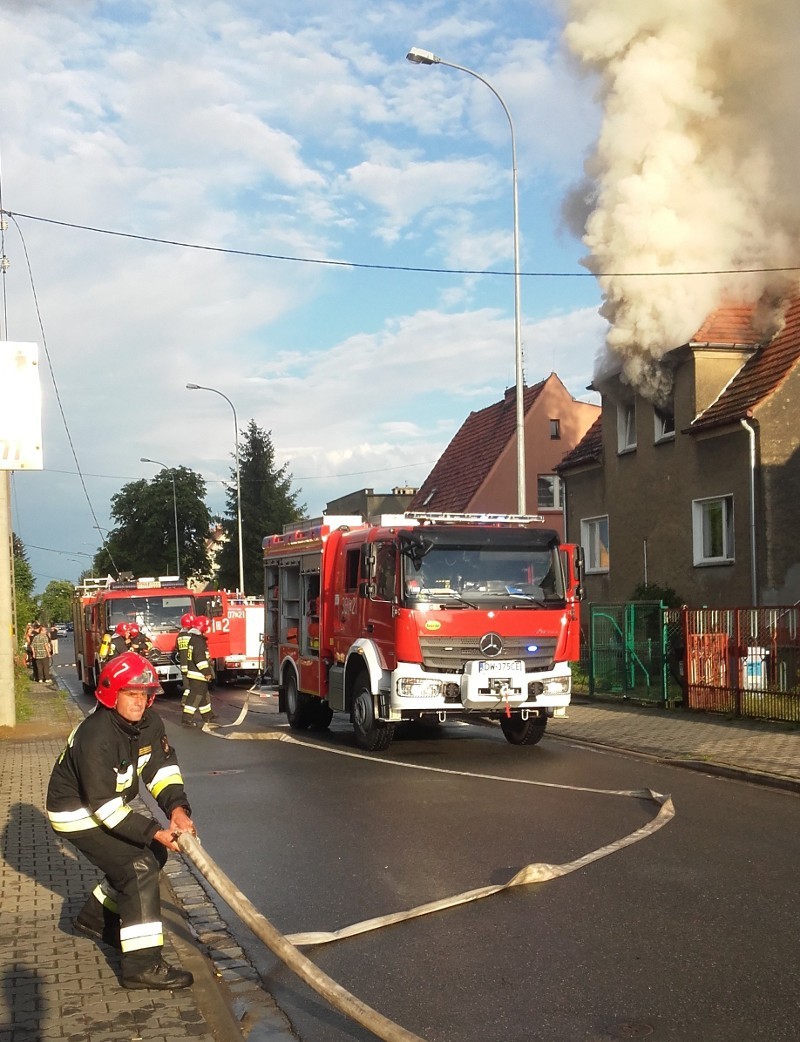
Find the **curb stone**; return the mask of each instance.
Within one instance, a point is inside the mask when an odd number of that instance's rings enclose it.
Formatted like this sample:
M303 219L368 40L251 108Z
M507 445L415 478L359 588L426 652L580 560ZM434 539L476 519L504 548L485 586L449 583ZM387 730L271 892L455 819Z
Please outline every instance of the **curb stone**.
M183 855L171 855L162 872L176 903L182 910L191 934L212 962L220 986L227 992L233 1014L246 1042L285 1042L298 1039L289 1020L262 984L258 973L243 950L231 934L226 923L221 917L203 879Z

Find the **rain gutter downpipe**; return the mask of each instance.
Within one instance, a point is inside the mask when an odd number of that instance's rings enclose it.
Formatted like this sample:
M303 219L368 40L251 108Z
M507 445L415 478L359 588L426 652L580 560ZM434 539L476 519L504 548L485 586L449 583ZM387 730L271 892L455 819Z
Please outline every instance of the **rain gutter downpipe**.
M751 588L751 598L754 607L758 607L757 565L756 554L756 515L755 492L756 448L756 432L746 419L740 419L740 423L743 429L748 433L750 445L749 478L750 510L750 517L749 521L750 531Z

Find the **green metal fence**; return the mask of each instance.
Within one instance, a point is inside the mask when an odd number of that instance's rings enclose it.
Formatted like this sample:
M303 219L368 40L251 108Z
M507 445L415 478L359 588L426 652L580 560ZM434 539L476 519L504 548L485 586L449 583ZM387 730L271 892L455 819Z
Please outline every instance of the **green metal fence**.
M615 697L662 705L674 700L674 692L670 693L669 672L669 643L664 606L659 602L632 602L624 604L588 605L588 658L586 662L589 694L593 696Z

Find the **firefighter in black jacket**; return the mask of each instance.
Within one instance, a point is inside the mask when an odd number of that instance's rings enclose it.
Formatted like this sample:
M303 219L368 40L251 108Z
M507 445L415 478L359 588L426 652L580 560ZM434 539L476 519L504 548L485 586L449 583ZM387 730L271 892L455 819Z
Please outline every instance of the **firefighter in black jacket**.
M166 963L162 957L163 936L158 878L169 850L178 851L177 840L181 833L196 834L175 751L168 742L161 719L150 706L161 687L154 667L143 657L129 651L110 660L101 671L95 693L100 704L73 731L51 774L45 808L52 828L105 874L72 924L77 932L114 944L121 949L122 985L127 988L179 989L191 986L192 974ZM170 822L165 828L147 814L129 805L139 792L140 778Z
M189 692L186 685L188 668L188 649L190 637L190 631L194 622L194 617L193 613L185 613L181 618L181 628L177 634L176 645L177 659L183 683L183 690L181 702L182 708L186 704Z
M209 684L214 678L205 635L211 627L208 617L200 615L193 617L185 652L186 658L186 678L188 685L188 694L184 704L181 719L182 725L191 726L196 723L200 726L214 718L209 693Z

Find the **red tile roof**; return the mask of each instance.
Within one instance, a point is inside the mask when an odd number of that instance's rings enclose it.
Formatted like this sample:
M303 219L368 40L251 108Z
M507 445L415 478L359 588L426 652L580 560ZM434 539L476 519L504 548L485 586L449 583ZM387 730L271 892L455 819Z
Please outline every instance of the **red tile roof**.
M764 339L753 330L752 323L754 305L722 306L708 317L692 339L691 344L757 345Z
M769 341L763 344L748 359L716 400L701 415L696 418L687 430L692 432L744 419L751 415L755 406L780 386L800 358L800 298L792 301L786 312L783 328Z
M581 440L571 451L567 453L555 469L559 472L563 469L590 463L602 461L602 414L600 414Z
M512 387L501 401L470 414L457 432L407 508L411 510L464 511L485 481L491 469L516 434L516 391ZM526 414L541 393L547 380L524 389L523 402Z

